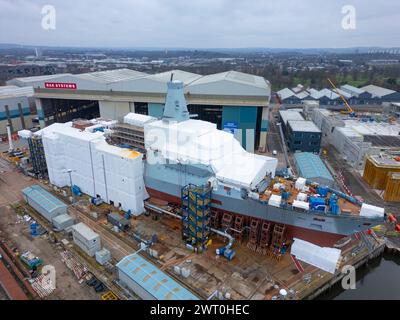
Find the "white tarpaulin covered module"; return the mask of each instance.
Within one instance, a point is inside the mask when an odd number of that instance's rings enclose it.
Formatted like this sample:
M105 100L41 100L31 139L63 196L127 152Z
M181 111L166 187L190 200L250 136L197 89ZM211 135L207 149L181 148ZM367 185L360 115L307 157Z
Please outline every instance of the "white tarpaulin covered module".
M360 217L361 216L369 218L379 218L384 217L385 208L384 210L384 208L371 205L364 203L363 203L361 207L360 213Z
M291 254L298 259L332 274L335 273L336 267L338 263L339 259L341 255L341 250L339 249L327 247L321 247L312 243L305 241L300 239L294 238L294 242L291 247Z
M105 140L103 132L94 132L82 131L76 128L72 127L72 123L55 123L41 130L50 183L60 187L70 186L72 179L72 184L78 186L82 192L94 197L99 196L108 203L113 202L115 206L120 206L123 211L131 210L132 214L138 215L144 211L143 201L147 193L144 186L143 173L142 154L132 150L122 148L108 144ZM71 174L71 180L69 175L68 170Z
M145 123L148 123L157 120L157 118L151 116L139 114L131 112L126 115L125 115L123 119L124 123L140 127L143 127Z
M161 120L144 124L145 138L145 144L147 152L147 159L148 163L159 163L166 160L187 164L201 164L212 168L218 181L228 185L253 189L266 175L270 174L274 177L277 164L277 159L250 153L243 149L238 140L230 133L223 131L217 129L215 124L199 120L190 119L182 122L169 122Z

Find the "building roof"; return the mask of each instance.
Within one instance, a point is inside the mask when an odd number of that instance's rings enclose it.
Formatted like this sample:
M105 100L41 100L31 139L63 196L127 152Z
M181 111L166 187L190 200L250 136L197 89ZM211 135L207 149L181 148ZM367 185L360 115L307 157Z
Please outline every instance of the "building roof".
M55 79L60 77L61 76L69 76L72 74L68 73L64 73L64 74L43 75L39 76L23 77L16 78L9 81L16 81L20 83L29 83L41 81L45 81Z
M181 81L186 85L204 76L197 74L184 71L180 70L171 70L166 72L158 73L152 76L153 78L158 79L164 82L166 82L170 81L171 77L172 73L173 75L173 79L175 80L179 80Z
M398 170L400 167L400 161L397 161L396 158L397 155L393 155L389 153L381 153L378 155L369 155L368 158L372 160L375 164L377 166L388 168L390 168Z
M324 178L331 181L335 181L327 168L319 156L315 154L306 152L294 152L294 158L298 172L300 176L307 179L318 178Z
M292 91L297 94L304 90L304 86L302 84L298 84L296 87L292 88Z
M76 75L76 77L88 80L96 81L104 83L112 83L116 82L136 79L144 76L148 76L148 74L141 72L129 69L118 69L114 70L111 70L95 72Z
M185 92L192 94L221 95L228 95L235 96L239 95L258 96L262 96L269 97L271 93L270 87L270 83L262 77L235 71L229 71L225 72L203 76L189 83L185 88Z
M365 90L352 86L348 84L344 85L343 86L342 84L341 89L350 93L350 94L354 94L358 95L364 93L365 91Z
M325 88L326 89L323 89L319 91L320 97L322 97L324 96L332 100L337 99L340 97L338 94L329 89Z
M292 90L288 88L285 88L281 90L277 92L277 93L281 99L282 100L284 100L290 97L295 95L295 94Z
M138 93L154 93L165 94L166 86L173 72L175 80L181 80L185 86L185 92L189 94L194 94L214 96L224 95L225 96L242 96L261 97L269 98L271 93L271 87L269 82L260 76L233 71L229 71L210 75L200 75L180 70L173 70L156 74L148 74L128 69L118 69L114 70L78 74L70 74L68 73L34 77L18 78L7 81L8 84L27 85L44 88L44 82L51 80L55 82L71 82L76 83L78 90L108 90Z
M299 113L301 112L290 110L282 110L280 111L279 111L281 118L285 125L286 125L289 120L304 120L303 116Z
M20 87L12 85L8 86L1 86L0 89L0 99L4 99L22 97L30 97L34 95L33 87L29 86L25 87Z
M288 123L292 130L298 132L312 132L319 133L321 132L319 128L317 127L313 121L299 120L289 120Z
M363 87L359 89L361 89L372 94L373 97L383 97L390 94L395 93L396 91L388 89L374 85L371 84Z
M158 268L153 264L143 258L139 254L133 254L125 257L116 265L119 270L123 272L132 280L142 287L150 294L158 300L198 300L200 299L169 276Z
M67 207L67 205L59 199L54 196L46 190L41 187L42 186L36 185L32 185L28 187L27 187L22 190L22 192L25 196L34 201L39 205L45 210L48 212L51 212L59 208Z
M73 220L71 216L68 214L62 214L60 215L59 215L53 218L53 222L61 224L65 222Z
M315 99L318 99L322 97L320 96L324 95L319 91L313 88L311 88L307 91L309 92L311 97Z
M340 89L337 89L333 91L338 94L339 94L348 99L352 97L353 95L350 93L344 90Z
M306 91L302 91L298 93L297 92L296 97L297 97L302 100L303 99L311 95Z
M74 230L81 235L88 241L93 240L99 237L100 236L85 224L81 222L80 223L73 225L72 228Z

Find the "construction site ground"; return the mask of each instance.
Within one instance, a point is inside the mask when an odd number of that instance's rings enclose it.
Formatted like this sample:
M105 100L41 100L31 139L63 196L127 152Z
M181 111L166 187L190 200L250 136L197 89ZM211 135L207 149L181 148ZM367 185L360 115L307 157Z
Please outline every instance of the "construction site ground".
M88 287L85 283L80 284L72 273L61 260L60 252L60 248L48 241L47 236L42 236L33 238L30 233L30 229L28 224L22 222L10 205L22 200L21 189L32 184L37 183L37 181L20 173L15 171L4 159L0 159L2 167L0 177L0 239L4 240L10 248L16 249L21 253L28 250L43 260L44 265L48 264L54 266L56 270L56 290L47 297L47 299L70 299L72 300L99 299L99 295L94 292L93 288ZM3 290L0 290L0 299L7 298Z
M153 213L132 218L131 222L132 226L131 231L114 233L112 225L107 222L105 214L109 209L108 204L97 207L89 205L87 200L78 200L74 208L70 207L70 212L75 214L82 221L86 223L102 236L104 246L110 250L117 261L126 255L133 252L139 248L139 243L133 239L132 232L139 234L142 239L151 239L152 235L157 235L158 242L151 247L157 254L157 258L151 257L146 253L142 253L144 257L149 260L204 299L208 297L217 290L221 292L229 292L231 299L270 299L278 295L279 290L283 288L290 292L289 298L294 299L306 298L319 288L330 281L334 275L302 262L305 271L298 272L288 252L279 258L272 255L263 255L250 250L247 246L247 239L241 243L236 241L234 247L236 254L235 258L231 261L215 254L215 250L224 245L224 239L216 235L212 235L212 243L204 253L194 254L186 248L181 236L181 221L172 217ZM343 258L340 265L357 263L369 253L367 247L354 237L350 242L342 248ZM190 269L190 276L186 278L174 272L174 266ZM382 243L371 238L372 244L378 248ZM92 211L98 211L98 217L95 221L91 216Z

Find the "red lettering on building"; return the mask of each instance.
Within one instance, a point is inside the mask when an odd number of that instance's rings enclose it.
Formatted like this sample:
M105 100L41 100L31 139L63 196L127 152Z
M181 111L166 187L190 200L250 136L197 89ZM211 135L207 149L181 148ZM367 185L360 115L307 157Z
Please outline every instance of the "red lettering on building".
M77 88L77 87L76 83L69 83L51 82L45 82L45 88L52 89L65 89L76 90Z

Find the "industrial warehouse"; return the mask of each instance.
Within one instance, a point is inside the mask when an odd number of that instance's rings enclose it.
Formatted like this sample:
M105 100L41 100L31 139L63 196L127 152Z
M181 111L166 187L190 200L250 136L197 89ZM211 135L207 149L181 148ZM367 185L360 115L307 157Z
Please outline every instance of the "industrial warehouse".
M398 102L400 99L400 92L370 84L360 88L355 87L348 84L343 85L339 88L333 88L331 89L325 88L321 90L317 90L313 88L308 88L300 84L293 88L285 88L278 91L277 95L281 104L298 105L305 101L309 100L318 101L320 105L335 106L340 105L344 105L344 103L340 96L345 97L350 104L363 106L374 105L381 105L386 102Z
M172 78L183 82L189 112L199 119L215 123L219 129L224 129L234 132L240 140L243 147L251 153L258 149L265 150L266 144L266 133L268 126L268 107L271 95L271 90L269 82L261 77L234 71L208 75L204 76L179 70L174 70L152 75L128 69L120 69L109 71L95 72L83 74L60 74L45 76L38 76L12 79L7 84L22 87L33 87L37 110L41 127L57 122L66 122L78 118L90 119L100 117L117 120L130 112L152 116L158 118L162 117L165 98L165 85Z
M5 135L7 124L11 129L11 133L22 129L30 129L33 125L34 115L36 112L34 105L33 91L32 87L20 87L11 85L9 86L4 86L0 87L0 135Z

